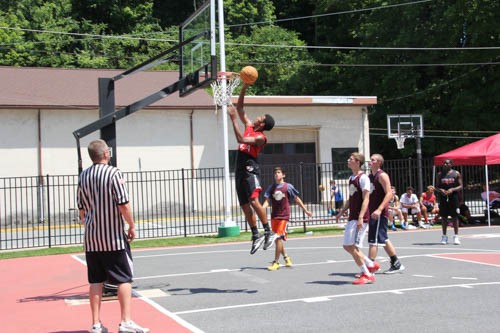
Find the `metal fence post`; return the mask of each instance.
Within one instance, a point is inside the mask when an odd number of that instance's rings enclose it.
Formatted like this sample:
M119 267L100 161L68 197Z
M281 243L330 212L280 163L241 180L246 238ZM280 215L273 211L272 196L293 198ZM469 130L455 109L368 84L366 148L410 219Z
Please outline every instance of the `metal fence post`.
M186 204L185 182L185 178L184 174L185 170L183 167L181 170L182 174L182 178L181 176L182 182L182 193L183 207L183 211L184 229L184 237L187 237L187 217L186 213L187 209Z
M303 174L304 170L303 166L303 162L300 162L299 165L299 176L300 192L303 193L304 186L303 185ZM306 231L306 221L304 218L303 224L304 234Z
M50 188L49 175L46 176L47 200L47 217L48 237L48 247L50 248L52 244L52 240L51 229L51 214L50 203L51 205L50 198Z

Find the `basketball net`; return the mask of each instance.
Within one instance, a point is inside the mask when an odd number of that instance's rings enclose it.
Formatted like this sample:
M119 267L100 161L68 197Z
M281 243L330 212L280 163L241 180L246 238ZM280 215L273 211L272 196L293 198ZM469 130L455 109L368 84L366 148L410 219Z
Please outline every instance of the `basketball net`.
M216 105L216 114L217 112L217 107L225 105L233 106L231 98L233 94L234 89L239 85L240 81L239 75L237 73L229 72L219 72L216 79L211 84L213 95L214 104ZM226 81L226 86L224 90L223 83L224 78Z
M402 136L399 136L394 138L396 140L397 146L398 149L402 149L404 148L404 144L406 137Z

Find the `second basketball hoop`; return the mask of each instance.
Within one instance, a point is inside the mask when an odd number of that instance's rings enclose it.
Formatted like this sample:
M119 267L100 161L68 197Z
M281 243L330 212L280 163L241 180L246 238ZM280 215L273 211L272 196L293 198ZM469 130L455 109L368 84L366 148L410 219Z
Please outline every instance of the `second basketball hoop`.
M401 136L393 138L396 140L398 150L399 149L404 149L404 145L406 138L407 137Z

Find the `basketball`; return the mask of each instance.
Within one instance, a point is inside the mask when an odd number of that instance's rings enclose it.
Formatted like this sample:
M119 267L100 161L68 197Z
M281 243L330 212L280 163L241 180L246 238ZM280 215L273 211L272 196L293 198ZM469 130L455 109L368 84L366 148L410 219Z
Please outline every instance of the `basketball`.
M257 80L258 76L258 72L256 68L252 66L245 66L240 72L240 77L242 81L249 85L252 85Z
M321 184L319 186L319 191L325 191L325 186Z

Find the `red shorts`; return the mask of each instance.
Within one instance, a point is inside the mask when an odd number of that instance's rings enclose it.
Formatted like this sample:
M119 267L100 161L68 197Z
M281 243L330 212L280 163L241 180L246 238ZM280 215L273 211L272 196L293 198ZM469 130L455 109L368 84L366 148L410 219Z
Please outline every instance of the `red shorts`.
M271 223L272 231L278 235L284 240L288 239L287 238L287 226L288 220L280 219L271 219Z

